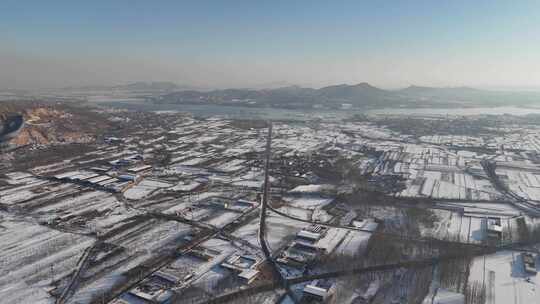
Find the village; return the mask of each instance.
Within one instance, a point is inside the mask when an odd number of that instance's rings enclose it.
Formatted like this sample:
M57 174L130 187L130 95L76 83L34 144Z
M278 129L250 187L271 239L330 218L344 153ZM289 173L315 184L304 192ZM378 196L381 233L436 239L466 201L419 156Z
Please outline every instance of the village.
M476 134L427 133L399 127L396 117L364 117L360 119L291 121L234 120L222 117L196 118L187 114L173 112L145 113L102 109L102 114L121 126L56 158L47 158L47 145L38 145L16 150L0 175L0 264L0 294L7 303L236 303L389 303L509 303L516 298L521 303L538 303L540 296L540 190L540 124L522 125L506 117ZM269 193L264 244L271 250L271 258L264 255L260 237L263 188L267 186ZM354 273L353 269L392 264L392 268ZM265 172L266 140L271 142L269 169ZM279 285L271 264L276 264L282 281L290 283ZM407 262L428 261L425 267L407 267ZM456 260L446 260L447 254L464 254ZM424 121L449 120L445 117L425 117ZM271 122L272 134L266 134Z

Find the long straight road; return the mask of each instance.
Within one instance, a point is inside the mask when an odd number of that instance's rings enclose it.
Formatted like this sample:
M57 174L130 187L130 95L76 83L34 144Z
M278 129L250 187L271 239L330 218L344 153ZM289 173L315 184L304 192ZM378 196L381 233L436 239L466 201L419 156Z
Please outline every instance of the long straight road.
M268 135L266 143L265 158L264 180L261 207L258 237L262 250L265 256L271 264L275 264L272 261L271 254L266 241L266 214L268 202L269 188L270 188L269 181L269 170L271 155L271 147L272 125L273 124L269 123L268 131ZM279 269L278 272L279 275Z
M270 184L269 179L269 171L271 155L272 127L272 123L268 121L268 134L266 143L265 158L265 166L263 190L258 236L259 242L264 255L272 270L274 277L274 282L276 282L284 288L291 299L294 303L298 302L294 294L290 288L290 284L282 275L273 257L266 240L266 215L268 204Z

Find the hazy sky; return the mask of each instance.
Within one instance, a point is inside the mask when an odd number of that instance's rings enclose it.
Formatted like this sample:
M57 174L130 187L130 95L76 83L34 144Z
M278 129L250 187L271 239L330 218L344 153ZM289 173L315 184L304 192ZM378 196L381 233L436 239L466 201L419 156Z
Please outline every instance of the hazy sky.
M412 84L442 86L521 86L540 87L540 1L442 1L437 0L419 1L315 1L274 0L174 1L76 1L22 1L0 0L0 88L61 87L65 86L116 83L140 80L162 80L207 87L243 87L276 82L317 86L329 84L367 82L383 87L398 87Z

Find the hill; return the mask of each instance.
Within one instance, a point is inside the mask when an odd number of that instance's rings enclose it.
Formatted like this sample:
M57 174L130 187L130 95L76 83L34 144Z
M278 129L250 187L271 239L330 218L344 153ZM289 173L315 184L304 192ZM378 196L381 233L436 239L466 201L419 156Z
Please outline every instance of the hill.
M175 92L161 96L159 101L169 103L195 103L197 104L204 103L228 104L254 106L268 106L291 107L299 108L306 107L311 107L318 104L333 107L339 107L344 103L349 103L358 106L369 106L388 104L393 98L394 94L390 91L383 90L370 85L366 83L361 83L356 85L347 85L345 84L325 87L320 89L306 88L295 86L291 86L273 89L263 89L259 90L249 89L235 89L215 90L207 92L195 91L181 91Z
M15 102L0 102L0 123L3 124L8 121L11 117L22 117L24 120L24 125L15 135L10 142L16 146L37 145L56 143L82 143L94 141L98 134L109 128L111 123L104 117L100 114L84 108L68 104L53 104L41 102L27 101L19 100Z
M330 108L338 108L347 103L358 108L367 107L371 108L396 106L405 107L455 107L492 106L540 104L540 92L513 92L491 91L467 87L436 87L412 86L397 90L387 90L381 89L364 82L353 85L344 84L329 86L317 89L293 86L271 89L231 89L207 91L206 92L193 90L185 91L180 90L162 95L154 102L169 103L238 105L257 107L271 106L286 108L310 108L320 106Z

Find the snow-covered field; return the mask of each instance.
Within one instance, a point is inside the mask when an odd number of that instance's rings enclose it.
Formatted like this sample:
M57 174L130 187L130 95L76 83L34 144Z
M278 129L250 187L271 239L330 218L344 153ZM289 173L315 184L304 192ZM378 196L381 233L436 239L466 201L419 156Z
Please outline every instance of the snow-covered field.
M299 231L309 225L306 223L292 220L276 215L273 213L269 213L266 218L267 228L267 242L272 250L278 250L283 246L288 243L288 240L294 238ZM236 230L233 235L248 241L253 245L260 247L258 239L259 219L254 219L254 220Z
M2 218L0 222L0 269L0 288L1 302L10 303L52 303L45 290L51 286L51 282L69 275L74 269L79 258L86 248L90 247L95 242L92 238L54 230L23 220L11 218L1 213Z
M321 208L331 203L334 200L331 198L326 198L315 195L314 196L310 195L306 195L300 197L290 196L286 196L281 198L286 202L292 207L305 209L312 210L317 208Z
M488 299L492 299L491 303L510 304L514 303L531 304L540 303L540 276L537 274L534 275L525 273L520 252L512 251L501 251L494 254L483 257L479 257L475 259L470 270L469 283L477 282L481 285L485 284ZM538 258L536 264L540 265ZM537 266L537 270L540 271L540 267Z
M169 188L173 186L172 184L158 180L148 179L145 178L136 185L130 188L124 192L124 197L131 200L137 200L142 199L148 196L154 192L160 189Z
M9 212L0 222L0 302L19 303L52 303L47 291L52 281L64 277L63 284L84 250L95 243L94 235L99 237L99 250L81 275L83 279L70 301L74 303L89 303L98 299L107 291L127 284L135 272L170 253L198 237L200 230L184 223L194 221L217 234L161 269L187 284L213 294L219 284L230 281L232 272L218 265L233 254L261 255L258 237L259 219L254 212L247 217L241 217L258 205L237 200L259 201L264 179L264 156L266 129L248 125L243 127L223 118L197 119L184 116L173 125L154 126L128 135L117 143L98 143L93 150L67 160L39 166L28 171L45 175L35 176L26 172L12 172L0 177L0 206ZM417 136L384 124L385 117L373 121L352 121L275 122L272 143L271 202L284 216L268 210L267 223L267 241L275 253L289 248L303 228L323 231L322 237L312 242L327 253L362 257L372 234L380 222L390 231L402 229L402 224L410 224L424 236L479 244L486 241L486 216L501 217L504 239L524 210L500 202L503 195L495 189L482 166L488 160L496 162L498 175L511 191L526 199L540 201L540 166L530 152L540 151L539 129L532 126L525 131L509 125L503 127L521 135L491 136L424 134ZM519 253L502 252L486 258L486 273L483 269L483 260L475 260L470 277L471 282L490 277L495 287L495 303L538 303L537 278L525 278L519 267ZM431 210L436 217L434 222L407 223L402 203L418 201L429 206L430 198L434 201ZM363 191L365 184L386 187L388 181L392 204L379 204L370 197L349 198L350 191ZM346 161L351 173L361 173L361 177L353 181L332 171ZM94 184L125 179L116 194ZM129 168L151 166L153 170L141 170L137 176L125 176ZM528 225L540 224L540 220L524 215ZM176 217L180 222L162 220L163 214ZM234 231L219 231L234 221ZM300 275L299 270L283 269L288 274ZM351 225L368 231L339 228ZM442 291L438 296L442 300L446 296Z

